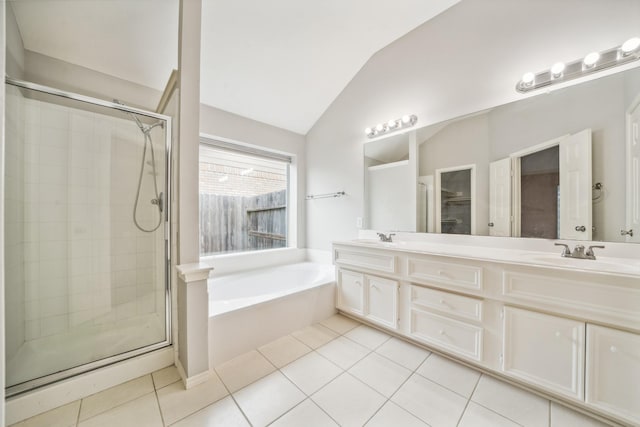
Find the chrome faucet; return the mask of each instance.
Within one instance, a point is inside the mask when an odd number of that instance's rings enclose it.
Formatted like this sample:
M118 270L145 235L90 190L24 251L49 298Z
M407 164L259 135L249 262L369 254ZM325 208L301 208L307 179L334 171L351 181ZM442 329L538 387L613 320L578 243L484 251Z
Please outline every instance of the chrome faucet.
M561 257L567 257L579 259L586 259L595 260L596 258L593 249L598 248L604 249L606 246L597 245L589 246L585 252L585 246L581 245L576 245L573 251L571 251L568 245L561 243L555 243L554 246L563 246L564 248Z
M392 242L392 236L395 236L395 233L390 233L388 236L383 233L377 233L378 237L379 237L381 242Z

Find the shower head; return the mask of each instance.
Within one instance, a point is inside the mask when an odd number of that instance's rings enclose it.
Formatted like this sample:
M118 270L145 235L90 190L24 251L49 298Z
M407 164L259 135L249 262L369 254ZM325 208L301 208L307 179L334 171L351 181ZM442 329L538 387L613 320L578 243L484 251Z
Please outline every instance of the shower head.
M145 125L140 121L136 115L129 111L124 112L129 115L136 123L140 130L144 134L148 134L152 129L158 126L164 129L164 121L160 120L152 125ZM113 103L123 106L127 106L117 99L113 99Z

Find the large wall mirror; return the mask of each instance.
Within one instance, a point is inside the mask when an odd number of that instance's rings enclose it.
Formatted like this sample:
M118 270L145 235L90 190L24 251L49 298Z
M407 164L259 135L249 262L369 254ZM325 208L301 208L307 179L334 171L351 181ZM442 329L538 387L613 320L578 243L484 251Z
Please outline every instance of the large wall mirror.
M640 242L640 67L579 84L415 130L413 134L392 136L365 144L365 172L372 166L372 152L380 152L399 144L399 137L407 141L404 155L385 163L408 161L407 169L416 168L417 178L382 179L380 183L365 177L365 215L368 227L374 229L461 234L627 242ZM414 219L386 222L401 206L390 209L388 204L402 202L389 200L384 204L372 202L372 195L378 193L376 186L385 187L385 193L415 188L415 205L404 205L417 214ZM409 155L410 139L415 137L417 149L414 166Z

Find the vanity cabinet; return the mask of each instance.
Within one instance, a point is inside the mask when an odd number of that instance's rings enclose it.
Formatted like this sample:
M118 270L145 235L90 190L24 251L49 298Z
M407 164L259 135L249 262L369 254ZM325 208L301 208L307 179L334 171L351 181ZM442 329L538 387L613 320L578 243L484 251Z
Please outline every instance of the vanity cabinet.
M596 325L587 324L586 384L586 403L605 411L631 421L636 425L640 425L640 335Z
M342 269L338 271L338 278L337 285L338 287L336 304L338 308L347 312L361 316L364 315L364 274Z
M504 310L503 361L503 373L539 385L554 392L578 399L583 399L584 385L583 371L585 348L585 323L577 321L507 306Z
M337 276L337 308L349 313L364 317L366 319L379 325L393 329L397 329L398 319L398 296L399 282L392 280L339 268Z
M640 275L631 269L630 273L581 269L562 268L527 262L529 253L510 261L509 252L497 252L496 259L470 255L482 253L483 248L462 248L459 255L454 247L445 249L437 245L424 245L436 253L408 243L373 243L334 243L334 262L337 268L337 307L343 312L489 372L509 379L542 393L626 425L640 425ZM540 260L553 256L535 254Z
M366 306L365 317L374 322L393 329L397 329L398 317L398 300L399 282L370 275L367 275L365 293Z

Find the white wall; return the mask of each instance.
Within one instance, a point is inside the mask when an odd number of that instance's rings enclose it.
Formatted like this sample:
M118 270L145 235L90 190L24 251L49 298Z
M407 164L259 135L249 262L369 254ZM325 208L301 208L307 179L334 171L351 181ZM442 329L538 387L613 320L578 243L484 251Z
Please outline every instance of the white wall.
M610 48L637 34L637 23L640 18L640 3L635 0L567 0L560 2L553 0L465 0L375 54L337 98L307 135L307 193L345 190L349 197L307 205L307 247L328 250L332 240L357 237L356 218L363 213L362 144L365 140L364 129L376 123L410 113L417 113L419 126L428 125L522 98L513 88L523 72L544 70L558 60L572 60L581 57L590 51Z
M304 248L306 243L305 234L305 213L306 207L315 201L305 201L305 170L306 166L305 145L305 139L302 135L236 115L207 105L201 105L200 112L200 131L204 134L228 139L294 155L297 178L297 188L291 188L292 192L296 194L297 198L298 221L297 230L290 230L290 238L293 231L297 234L297 248Z
M10 5L6 10L6 75L18 79L22 79L24 70L24 46L13 10Z

